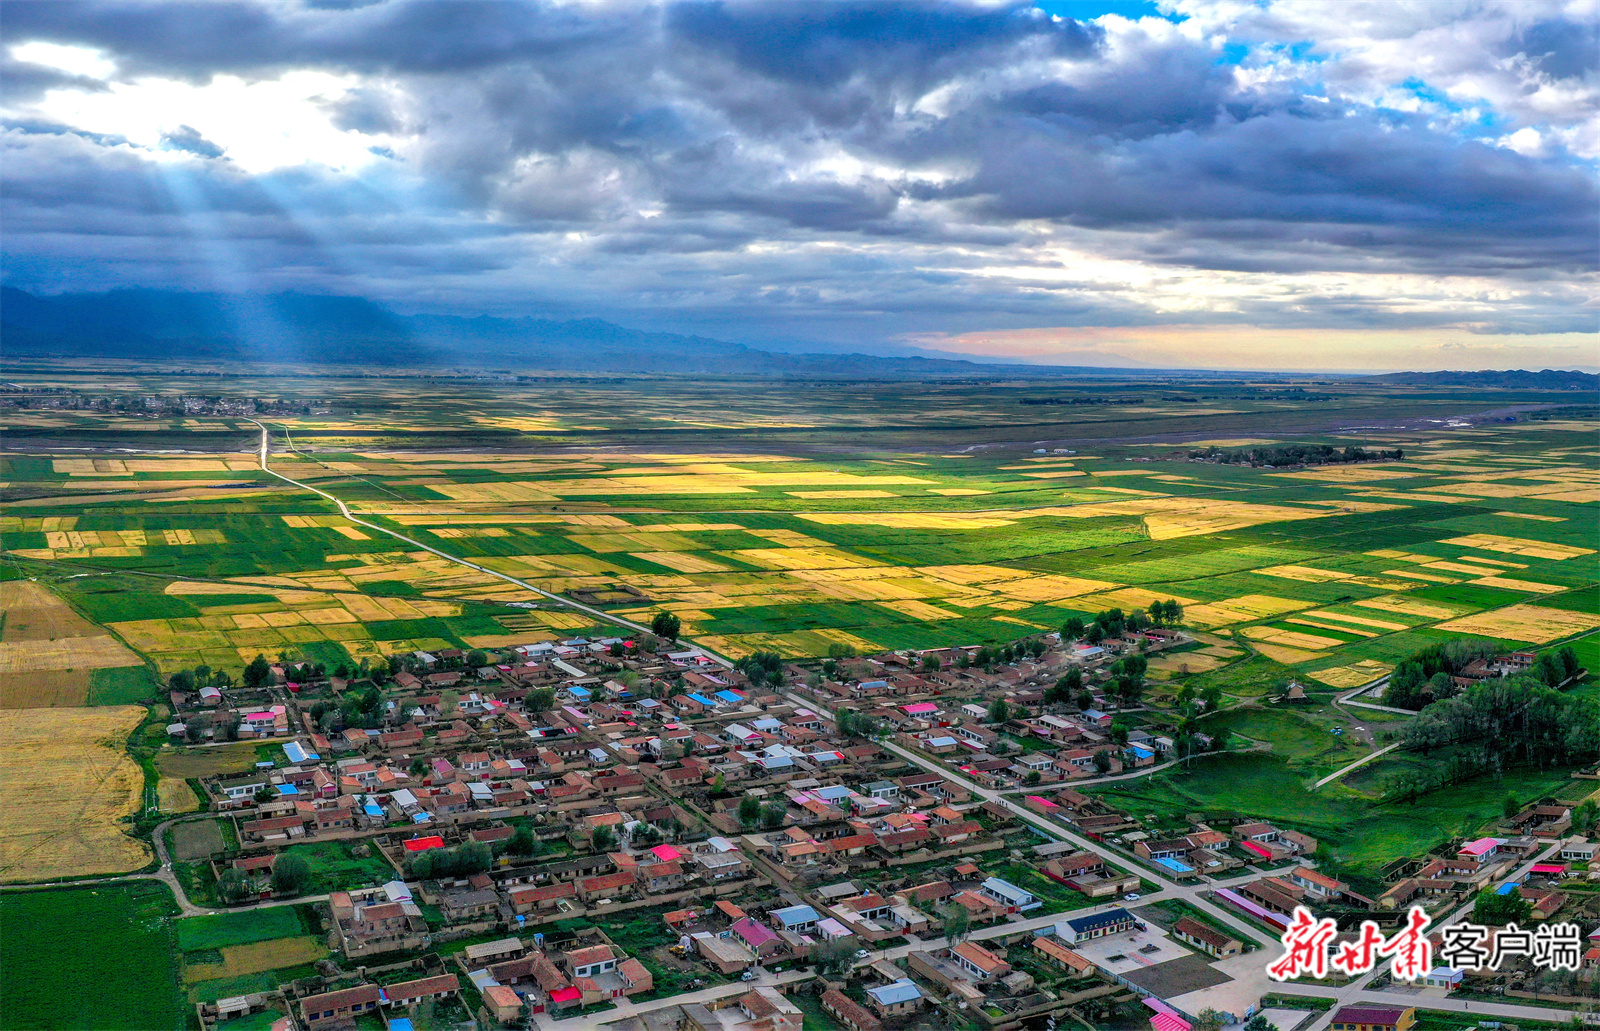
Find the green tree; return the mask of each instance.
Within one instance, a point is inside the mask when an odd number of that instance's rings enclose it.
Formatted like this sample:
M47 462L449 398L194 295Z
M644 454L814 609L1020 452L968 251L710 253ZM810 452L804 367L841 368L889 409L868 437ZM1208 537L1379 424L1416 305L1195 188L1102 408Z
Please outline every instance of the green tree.
M970 931L971 923L970 913L963 907L958 905L950 905L940 910L943 921L944 936L948 945L953 946L966 938Z
M1005 723L1010 717L1010 710L1005 698L995 698L988 707L988 720L992 723Z
M531 856L537 854L539 847L537 837L531 827L525 825L517 828L507 844L507 852L512 855L519 856Z
M475 649L468 652L465 658L465 666L475 669L489 665L489 658L486 652L480 649Z
M301 894L310 883L311 872L309 863L303 857L290 853L281 853L274 862L272 868L272 878L274 890L281 894Z
M1085 624L1081 618L1074 616L1066 620L1060 631L1063 642L1081 639L1085 631Z
M1527 921L1531 912L1531 904L1514 891L1504 895L1497 894L1495 888L1486 888L1475 897L1473 912L1473 923L1501 926L1511 923L1523 924Z
M533 688L527 693L524 704L529 712L546 712L554 709L556 702L556 692L550 688Z
M717 771L713 779L712 790L714 794L721 795L726 792L726 787L724 774L720 771Z
M1588 799L1581 803L1573 812L1573 828L1580 833L1588 834L1595 828L1597 820L1597 805L1594 799Z
M1032 770L1025 776L1025 783L1029 786L1035 786L1042 782L1042 775L1040 771L1036 770Z
M242 679L245 687L251 689L257 689L266 685L271 677L270 665L263 656L258 654L244 669Z
M196 687L202 687L209 686L211 681L212 668L205 664L199 664L194 671L194 682Z
M741 800L738 807L738 816L741 824L747 827L754 827L761 815L761 804L755 796L746 794Z
M681 629L681 618L667 611L661 611L656 614L652 620L651 627L652 632L655 636L670 641L676 641Z
M1098 645L1104 641L1106 637L1106 632L1099 622L1090 625L1084 633L1083 638L1089 645Z
M787 806L782 801L774 801L761 806L760 811L761 825L768 830L777 829L783 826L787 815Z
M1097 771L1102 775L1107 773L1111 769L1112 759L1111 755L1108 750L1102 749L1094 754L1092 761Z
M1519 811L1521 807L1514 794L1508 793L1503 802L1502 807L1503 815L1507 818L1514 817Z
M816 971L822 974L839 974L849 969L854 960L855 944L850 941L841 939L830 941L822 941L812 946L809 955L809 959Z
M231 904L241 901L253 892L251 878L245 871L234 869L226 869L218 879L217 888L219 898L225 903Z
M939 657L932 653L926 653L921 658L920 668L923 673L930 673L939 671L941 667Z
M594 852L609 852L616 843L616 834L608 827L602 826L595 829L591 837L591 846Z

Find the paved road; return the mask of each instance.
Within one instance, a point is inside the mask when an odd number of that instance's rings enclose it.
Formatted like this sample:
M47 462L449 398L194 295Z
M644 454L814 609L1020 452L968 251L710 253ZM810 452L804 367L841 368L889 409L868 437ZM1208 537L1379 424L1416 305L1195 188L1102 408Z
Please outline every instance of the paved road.
M1353 762L1316 782L1311 786L1313 790L1339 779L1348 773L1366 764L1399 747L1399 742L1396 742Z

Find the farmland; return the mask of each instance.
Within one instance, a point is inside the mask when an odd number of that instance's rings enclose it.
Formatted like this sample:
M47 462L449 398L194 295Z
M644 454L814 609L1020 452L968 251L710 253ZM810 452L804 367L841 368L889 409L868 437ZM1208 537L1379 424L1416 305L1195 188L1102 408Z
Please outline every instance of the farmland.
M7 707L146 701L160 677L203 664L235 675L257 654L339 666L413 650L499 648L585 633L595 622L495 573L646 623L663 608L680 617L684 636L731 657L766 649L791 657L999 642L1054 629L1068 618L1176 598L1197 645L1152 659L1153 699L1215 686L1234 711L1218 724L1268 750L1215 762L1242 775L1169 779L1176 796L1196 807L1305 804L1310 820L1373 831L1340 854L1354 862L1411 846L1370 810L1374 798L1342 785L1310 796L1303 784L1367 751L1330 733L1332 695L1374 681L1422 647L1459 635L1526 647L1580 640L1588 657L1600 622L1600 570L1592 532L1600 488L1593 421L1445 422L1505 405L1550 403L1538 392L1473 392L1339 384L1310 402L1283 401L1239 381L1205 384L1203 404L1146 384L1128 403L1065 405L1056 400L1094 385L763 385L655 383L500 385L454 381L442 392L406 379L224 375L209 389L260 397L314 390L325 413L270 421L273 470L341 497L368 526L354 524L323 498L261 473L254 462L259 430L246 419L141 420L76 411L5 416L25 449L3 457L10 490L0 515L9 598L5 634L35 634L7 662L32 666L25 691L7 684ZM1403 451L1403 459L1286 469L1202 460L1191 448L1288 441ZM174 804L181 779L249 770L260 757L247 745L161 749L154 760ZM386 873L376 859L304 844L318 889L369 882ZM161 394L189 390L184 380L148 373L105 381L65 366L39 383ZM1309 714L1274 711L1268 697L1291 679L1307 688ZM1400 826L1419 841L1465 825L1465 812ZM483 566L470 569L426 548Z
M182 1031L190 1015L178 991L174 935L168 918L177 912L170 891L158 882L140 881L119 885L0 894L0 923L7 929L0 943L0 1006L8 1029L99 1029L137 1026L142 1031Z
M144 711L136 706L0 710L0 732L8 744L0 769L12 803L0 811L0 878L14 882L123 872L143 866L151 858L147 847L127 834L119 821L138 809L144 788L142 771L119 744L143 719Z
M1187 621L1330 690L1371 680L1432 635L1454 632L1538 645L1600 627L1584 589L1597 581L1583 512L1600 497L1588 424L1536 423L1395 432L1364 445L1405 448L1405 461L1291 471L1191 462L1183 444L1098 444L1092 436L1156 423L1179 433L1198 417L1180 405L1105 406L1054 426L1073 435L1070 455L1011 446L904 448L903 434L920 425L953 445L958 414L977 439L1017 427L1026 388L964 398L937 424L905 402L826 391L806 403L712 392L669 412L642 391L565 388L523 396L478 395L446 411L396 387L381 429L350 419L289 419L274 427L274 469L347 498L366 521L557 593L599 594L616 615L639 620L664 607L681 616L685 634L732 656L768 648L792 655L1003 640L1059 625L1066 617L1173 596L1187 605ZM234 670L260 652L334 664L419 648L501 646L555 637L590 624L519 587L344 520L324 501L251 472L249 424L222 422L187 428L222 447L216 457L85 458L43 454L12 460L13 476L40 495L8 509L7 557L45 573L100 572L60 586L71 603L165 673L199 664ZM1204 419L1269 432L1309 413L1254 403L1244 393ZM814 450L829 434L822 414L866 433L853 453ZM484 448L376 448L402 430L424 440L480 441ZM1343 413L1388 403L1423 410L1440 402L1351 393ZM1229 664L1226 651L1157 674L1202 676ZM201 505L184 492L198 483L253 492ZM103 434L112 428L75 415L76 433ZM709 408L713 394L723 406L720 419L683 417ZM950 401L948 386L910 392ZM639 444L670 439L671 451Z

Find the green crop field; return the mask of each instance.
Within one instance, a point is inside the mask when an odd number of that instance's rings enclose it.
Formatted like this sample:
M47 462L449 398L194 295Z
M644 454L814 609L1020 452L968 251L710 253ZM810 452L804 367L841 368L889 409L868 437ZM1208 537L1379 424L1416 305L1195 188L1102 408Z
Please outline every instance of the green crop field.
M175 922L178 944L181 950L187 952L212 949L310 933L316 929L317 923L304 906L278 906L223 914L182 918Z
M191 1015L178 989L174 935L169 918L178 912L168 888L156 882L140 881L119 885L2 894L0 902L0 1021L7 1029L126 1029L130 1031L183 1031Z

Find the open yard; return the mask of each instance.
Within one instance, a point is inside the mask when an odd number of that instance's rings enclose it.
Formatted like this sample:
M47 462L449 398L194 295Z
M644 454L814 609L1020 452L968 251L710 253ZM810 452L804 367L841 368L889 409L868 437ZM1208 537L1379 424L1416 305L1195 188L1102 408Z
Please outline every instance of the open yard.
M184 1031L191 1016L178 990L175 944L169 918L178 911L168 888L156 882L140 881L127 884L0 894L0 1012L5 1028L23 1031L134 1029L138 1031Z
M201 860L223 851L227 846L219 820L197 820L175 824L170 830L172 855L174 859L185 861ZM185 790L189 790L186 782L181 782Z
M248 772L254 769L257 758L255 744L246 742L225 745L163 749L155 758L156 766L163 778L185 779Z
M0 739L8 743L0 758L0 781L7 785L8 803L0 812L0 880L28 881L124 872L141 867L151 859L148 847L126 834L121 820L139 810L144 789L144 773L123 748L123 742L144 717L143 708L117 707L0 710Z

